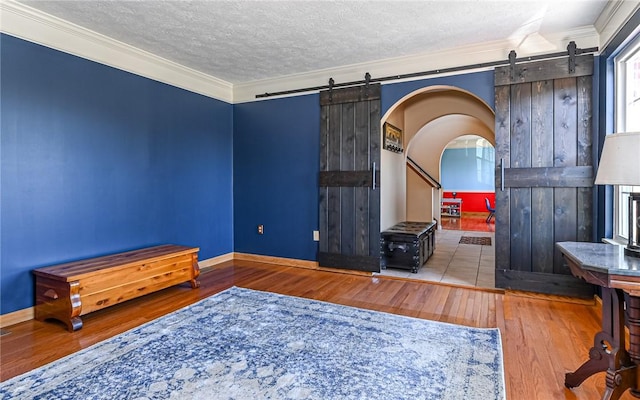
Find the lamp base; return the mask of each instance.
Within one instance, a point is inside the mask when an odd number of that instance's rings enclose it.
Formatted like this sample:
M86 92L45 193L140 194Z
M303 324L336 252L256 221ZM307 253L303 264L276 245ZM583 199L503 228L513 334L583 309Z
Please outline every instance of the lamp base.
M632 248L626 247L624 249L624 254L627 256L635 257L640 258L640 249L636 248Z

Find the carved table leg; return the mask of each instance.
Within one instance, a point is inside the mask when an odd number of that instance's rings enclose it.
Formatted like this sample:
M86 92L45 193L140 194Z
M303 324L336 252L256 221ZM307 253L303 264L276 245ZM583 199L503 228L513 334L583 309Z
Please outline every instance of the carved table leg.
M568 388L573 388L579 386L584 380L598 372L606 371L609 366L609 360L610 356L606 342L610 342L610 335L604 332L599 332L594 339L594 345L589 352L589 360L580 366L576 371L565 374L565 386Z
M640 364L640 298L630 295L625 296L626 303L627 319L629 330L629 347L628 351L631 359L635 365ZM640 370L637 370L635 374L633 384L630 391L633 396L640 398L640 392L638 389L638 384L640 381L638 377Z
M590 351L590 359L574 372L565 375L565 386L571 388L580 385L585 379L598 372L607 370L606 389L602 399L611 400L617 400L628 388L635 388L635 382L636 366L632 362L625 348L624 315L624 300L623 291L602 287L603 306L602 311L602 331L596 334L594 341L594 346Z

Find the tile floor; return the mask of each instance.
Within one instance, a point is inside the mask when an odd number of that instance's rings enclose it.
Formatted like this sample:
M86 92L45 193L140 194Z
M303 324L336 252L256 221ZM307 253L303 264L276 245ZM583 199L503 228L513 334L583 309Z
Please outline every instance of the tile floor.
M495 288L495 258L494 247L495 241L494 232L489 232L454 230L438 229L436 233L436 246L434 254L415 274L405 270L389 268L381 271L380 275L416 279L434 282L439 282L465 286L470 286L486 288ZM460 236L487 236L492 238L492 246L469 244L459 244Z

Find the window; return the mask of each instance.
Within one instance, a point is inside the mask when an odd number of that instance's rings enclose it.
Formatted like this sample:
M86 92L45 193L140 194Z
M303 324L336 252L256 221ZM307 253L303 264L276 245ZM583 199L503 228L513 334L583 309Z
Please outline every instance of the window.
M615 123L615 132L625 132L640 131L640 36L637 36L615 59L616 97L615 111L616 115ZM616 186L614 192L614 240L626 242L628 238L628 206L629 192L640 192L640 186Z

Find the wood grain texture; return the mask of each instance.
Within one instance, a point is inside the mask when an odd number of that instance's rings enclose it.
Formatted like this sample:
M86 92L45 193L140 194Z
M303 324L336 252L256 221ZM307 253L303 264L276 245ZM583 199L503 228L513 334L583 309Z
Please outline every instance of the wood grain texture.
M532 99L531 84L516 84L511 86L510 108L511 112L510 147L511 164L509 169L505 171L505 184L506 182L506 173L513 168L531 168L531 103ZM510 270L527 271L532 271L531 254L531 188L511 188L510 199L511 203L510 208L511 255L510 264Z
M379 85L354 87L321 93L321 134L319 190L319 218L320 240L318 260L325 267L362 270L367 267L371 271L379 271L379 262L372 262L372 258L379 258L379 238L380 202L379 198L380 168L380 114Z
M512 80L510 67L497 68L495 76L496 94L496 166L500 159L508 159L504 169L504 180L500 176L503 170L496 168L496 281L498 286L507 285L513 288L560 293L562 279L553 275L566 275L570 273L553 244L558 241L591 240L593 236L593 214L592 119L592 86L593 56L579 56L575 73L568 73L568 58L527 63L516 66L515 75ZM578 294L582 289L569 283L565 292ZM550 285L544 285L545 279L549 279ZM527 278L526 273L536 274Z
M173 245L163 245L41 268L34 270L36 287L35 291L36 297L35 318L39 320L56 319L66 324L68 330L73 331L81 328L83 324L80 316L187 281L195 288L198 284L199 269L197 258L198 248Z
M564 374L575 369L588 358L588 352L593 343L593 336L600 328L600 306L591 301L580 301L567 297L546 296L523 292L477 290L398 279L350 275L242 261L226 262L215 268L202 272L200 289L191 290L188 284L179 285L88 315L83 329L72 334L67 333L55 324L29 321L8 327L12 334L0 337L0 379L4 380L62 357L135 327L235 285L258 290L262 290L420 318L479 327L500 327L503 344L507 398L515 400L537 400L560 399L588 400L600 398L604 387L604 373L589 378L581 386L571 390L563 388ZM634 399L629 393L624 393L622 400Z
M577 97L578 117L577 134L578 138L577 142L578 150L577 165L590 167L593 172L593 157L592 153L593 149L592 136L592 79L589 77L579 77L577 80ZM577 199L577 206L578 210L577 221L577 241L589 241L596 236L593 222L596 217L594 213L593 202L593 186L578 188Z
M531 187L531 206L532 222L531 233L532 271L544 273L553 273L554 240L553 235L553 208L549 206L553 203L553 186L558 186L565 182L561 178L568 172L563 170L556 173L552 170L553 166L553 103L548 100L553 97L553 80L543 80L532 83L531 100L532 129L531 152L531 167L523 177L509 179L504 185L511 186L511 182ZM511 169L507 172L510 174L517 170ZM529 176L533 179L522 179ZM556 179L549 179L550 175Z
M568 57L518 64L515 67L514 79L511 79L511 72L509 66L495 68L495 81L496 86L540 81L549 79L550 72L553 72L553 79L557 78L583 76L591 76L593 73L593 64L594 60L593 55L584 55L576 57L576 70L572 73L569 72L568 61Z
M321 171L319 174L319 187L364 187L369 188L372 184L372 171L368 170L362 171ZM379 174L376 176L377 184L379 184Z
M503 169L510 168L510 87L508 86L497 86L495 89L495 109L496 107L495 123L496 145L495 150L496 168L495 173L496 181L495 204L495 247L496 269L501 270L509 269L510 261L510 240L511 236L510 227L510 190L502 190L500 182Z
M504 188L545 187L579 187L592 188L594 179L592 166L568 166L566 167L544 167L522 168L509 168L505 170Z

